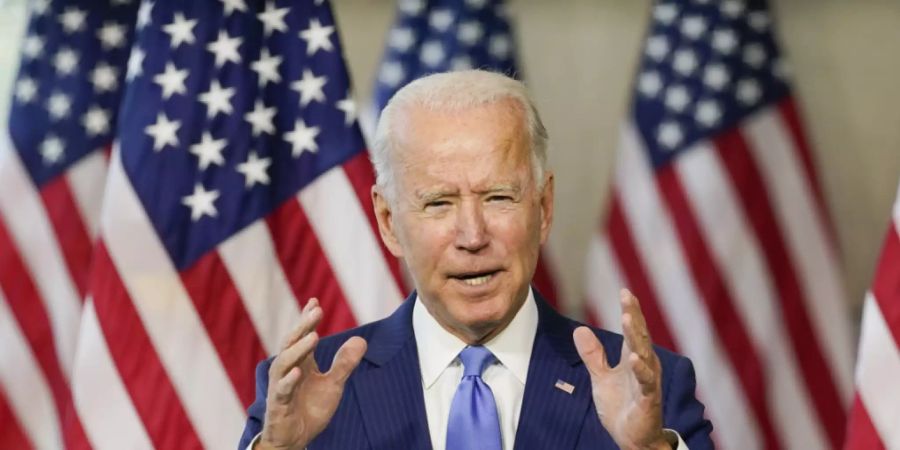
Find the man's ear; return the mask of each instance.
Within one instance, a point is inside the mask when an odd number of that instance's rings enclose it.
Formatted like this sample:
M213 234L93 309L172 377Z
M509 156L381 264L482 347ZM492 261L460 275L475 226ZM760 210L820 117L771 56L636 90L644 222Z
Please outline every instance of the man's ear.
M554 174L548 170L545 175L545 180L540 199L541 219L541 244L543 245L548 238L552 222L554 210Z
M373 185L371 192L375 216L377 221L380 235L382 240L387 248L395 257L400 258L404 256L395 232L392 213L391 206L381 189L377 185Z

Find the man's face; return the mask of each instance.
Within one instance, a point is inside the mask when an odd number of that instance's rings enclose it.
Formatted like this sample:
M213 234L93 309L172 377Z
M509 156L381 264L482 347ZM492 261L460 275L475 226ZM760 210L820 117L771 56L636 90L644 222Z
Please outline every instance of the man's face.
M471 344L491 338L510 322L526 298L538 257L540 245L546 240L552 218L553 200L553 178L548 173L542 191L533 176L528 138L521 111L511 99L496 102L455 112L439 112L413 107L398 112L393 130L394 146L391 163L395 174L395 198L391 204L376 188L373 195L382 237L392 253L405 259L425 308L449 331Z

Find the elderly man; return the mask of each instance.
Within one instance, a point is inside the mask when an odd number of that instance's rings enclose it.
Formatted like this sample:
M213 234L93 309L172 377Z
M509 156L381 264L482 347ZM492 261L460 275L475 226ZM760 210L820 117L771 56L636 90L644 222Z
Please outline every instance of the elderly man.
M257 401L251 406L240 448L271 449L586 449L615 448L638 449L711 447L711 424L703 418L703 406L694 396L695 379L690 360L652 346L637 299L625 290L621 297L624 336L584 327L555 313L530 286L541 244L546 240L552 222L554 177L546 167L547 134L523 84L501 75L480 70L436 74L418 80L401 89L383 110L372 155L378 178L372 193L381 236L388 249L406 262L417 290L387 319L320 340L313 330L323 314L315 299L306 304L301 322L277 356L262 363L257 371Z

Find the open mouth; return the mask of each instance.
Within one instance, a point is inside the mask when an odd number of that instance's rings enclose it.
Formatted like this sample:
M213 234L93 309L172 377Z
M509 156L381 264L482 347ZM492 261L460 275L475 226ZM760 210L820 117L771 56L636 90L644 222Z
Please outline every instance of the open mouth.
M480 286L488 283L495 276L499 273L499 270L494 270L492 271L474 272L455 275L451 275L450 278L456 279L461 281L468 286Z

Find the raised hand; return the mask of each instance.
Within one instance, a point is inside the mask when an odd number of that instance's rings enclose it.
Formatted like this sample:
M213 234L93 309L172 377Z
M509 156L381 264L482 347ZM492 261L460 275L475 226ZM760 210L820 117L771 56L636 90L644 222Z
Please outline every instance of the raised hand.
M342 396L346 381L352 371L359 363L367 348L366 340L358 337L349 338L336 353L331 369L326 373L321 373L312 354L319 340L315 329L323 314L316 299L311 299L303 309L300 323L286 341L281 351L274 359L270 367L265 419L260 439L254 448L258 450L273 449L304 449L328 424L335 412Z
M661 366L652 344L646 324L637 299L627 289L620 292L624 340L619 364L613 368L609 366L604 349L594 333L588 327L578 327L572 335L579 354L591 376L593 398L600 420L615 442L624 449L672 448L662 428L661 385Z

